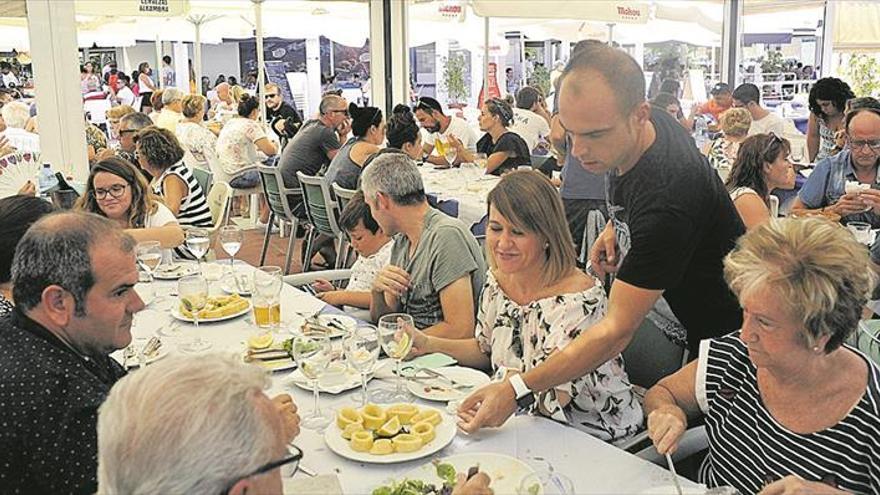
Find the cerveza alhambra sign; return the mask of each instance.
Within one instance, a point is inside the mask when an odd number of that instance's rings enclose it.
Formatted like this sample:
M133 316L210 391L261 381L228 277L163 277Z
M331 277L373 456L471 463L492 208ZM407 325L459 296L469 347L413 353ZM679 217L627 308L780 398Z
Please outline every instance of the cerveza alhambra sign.
M187 15L189 11L189 0L76 0L76 14L90 15L113 16L179 17Z

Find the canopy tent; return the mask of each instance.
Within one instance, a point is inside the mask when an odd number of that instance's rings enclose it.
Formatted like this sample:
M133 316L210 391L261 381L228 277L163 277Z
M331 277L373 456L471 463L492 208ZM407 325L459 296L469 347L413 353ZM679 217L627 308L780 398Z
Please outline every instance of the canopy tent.
M880 3L873 1L840 1L835 4L835 10L833 36L833 46L836 51L872 52L880 51Z

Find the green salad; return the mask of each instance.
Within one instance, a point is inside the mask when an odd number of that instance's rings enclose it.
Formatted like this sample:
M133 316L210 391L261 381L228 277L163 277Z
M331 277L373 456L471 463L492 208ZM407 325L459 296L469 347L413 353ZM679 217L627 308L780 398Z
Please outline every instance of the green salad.
M451 495L456 482L456 470L451 464L434 461L437 476L443 481L440 486L420 480L414 480L406 479L378 487L372 491L372 495ZM478 468L470 468L469 475L472 470L475 474Z

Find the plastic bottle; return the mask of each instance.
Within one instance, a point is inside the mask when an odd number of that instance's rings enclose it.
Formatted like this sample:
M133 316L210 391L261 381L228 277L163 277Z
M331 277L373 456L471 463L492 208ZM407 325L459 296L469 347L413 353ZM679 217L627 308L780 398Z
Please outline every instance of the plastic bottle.
M706 139L706 132L708 128L705 119L702 115L696 115L694 123L694 139L698 149L702 149L705 143Z
M50 189L58 184L57 178L55 176L50 164L48 163L44 163L40 172L38 180L39 180L40 192L43 193Z

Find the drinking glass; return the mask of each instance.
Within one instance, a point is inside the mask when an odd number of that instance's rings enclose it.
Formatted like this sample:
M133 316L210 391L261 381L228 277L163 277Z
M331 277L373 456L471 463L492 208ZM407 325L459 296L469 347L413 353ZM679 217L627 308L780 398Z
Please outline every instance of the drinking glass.
M457 152L456 148L452 146L447 144L446 149L444 155L447 162L450 167L452 166L455 161L457 156Z
M206 280L208 287L208 295L210 296L212 292L211 287L212 282L218 282L223 276L224 268L217 263L204 263L200 265L202 277Z
M161 263L163 255L161 245L158 241L146 241L137 244L136 249L136 256L139 264L148 277L147 281L149 290L153 295L153 301L157 300L157 295L155 291L155 286L153 285L154 279L153 275L154 271Z
M448 145L444 140L442 137L438 137L435 141L435 147L439 156L445 156Z
M474 153L474 162L484 173L487 168L487 162L488 158L486 153Z
M208 231L204 229L195 228L187 230L185 244L194 257L195 256L199 264L201 265L202 259L208 251L210 243L210 239Z
M253 302L254 322L258 327L276 330L280 327L281 316L280 303L280 295L283 284L281 268L276 266L264 266L256 269L253 275Z
M193 275L181 278L178 282L178 289L181 305L191 313L195 327L195 337L182 345L181 349L185 352L190 353L201 353L206 351L212 347L212 343L202 340L199 328L199 317L198 313L207 305L208 295L208 288L206 280L201 275Z
M854 236L857 241L863 244L870 244L872 240L871 226L869 223L861 222L847 222L847 228Z
M239 227L232 225L221 227L219 234L220 242L223 249L230 257L230 271L234 273L235 256L240 249L244 238L244 234Z
M378 329L372 325L359 325L343 342L343 350L346 358L351 366L359 372L361 376L362 391L359 396L353 396L355 401L360 401L363 407L369 402L369 397L367 385L367 376L372 369L377 361L380 347Z
M306 331L302 334L294 337L292 344L293 357L304 377L310 380L313 389L314 403L313 411L308 415L302 418L302 424L304 428L322 431L331 421L329 415L323 414L320 409L320 403L319 380L326 370L333 358L333 353L329 337L323 332Z
M574 485L571 479L550 469L534 471L523 478L517 491L517 495L534 495L541 492L545 495L574 495Z
M398 313L393 313L381 317L378 322L378 329L382 348L389 357L395 360L397 377L395 390L381 395L382 402L409 402L412 398L406 387L405 380L400 370L402 361L409 353L412 347L412 340L405 328L414 326L412 317L408 314Z
M800 164L804 158L804 150L802 145L795 144L791 148L790 157L793 163Z

